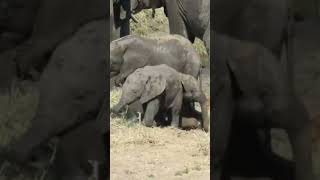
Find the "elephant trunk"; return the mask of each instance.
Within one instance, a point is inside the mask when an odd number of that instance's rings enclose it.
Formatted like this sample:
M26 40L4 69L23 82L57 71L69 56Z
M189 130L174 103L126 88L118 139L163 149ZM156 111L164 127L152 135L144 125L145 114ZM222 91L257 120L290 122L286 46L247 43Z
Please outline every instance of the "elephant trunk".
M201 97L199 102L200 102L202 117L201 126L205 132L208 132L209 130L209 123L210 119L209 117L208 110L209 104L207 103L209 103L207 99L203 93L202 93Z
M132 22L138 23L138 21L133 15L133 13L131 13L130 18L134 21Z

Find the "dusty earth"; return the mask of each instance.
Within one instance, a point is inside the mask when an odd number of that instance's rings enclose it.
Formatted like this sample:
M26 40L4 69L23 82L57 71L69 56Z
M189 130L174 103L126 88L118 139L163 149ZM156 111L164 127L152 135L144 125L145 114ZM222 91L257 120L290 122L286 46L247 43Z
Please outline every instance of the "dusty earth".
M111 159L110 164L111 168L110 171L112 180L119 180L128 179L132 180L153 179L183 180L187 179L210 180L210 133L206 133L201 130L191 130L189 131L176 129L168 127L162 128L158 127L148 128L133 120L128 121L126 117L116 117L111 114L110 151L110 155ZM202 72L203 88L208 98L210 94L209 68L207 67ZM110 107L116 104L121 94L121 89L113 89L110 96Z

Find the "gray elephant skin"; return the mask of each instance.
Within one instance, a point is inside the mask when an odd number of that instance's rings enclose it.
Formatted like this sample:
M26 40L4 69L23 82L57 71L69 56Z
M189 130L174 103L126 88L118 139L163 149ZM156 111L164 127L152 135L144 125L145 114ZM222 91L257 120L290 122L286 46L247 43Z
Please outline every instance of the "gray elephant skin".
M167 65L163 64L162 65L150 66L146 66L137 70L128 76L123 86L122 94L118 104L113 107L112 112L119 113L121 109L137 100L143 105L144 113L143 121L146 126L152 126L157 113L168 112L171 114L171 125L175 127L179 127L180 119L180 114L183 103L188 102L199 102L201 107L202 115L202 121L201 126L205 131L209 131L209 120L207 108L208 102L204 94L200 89L199 83L197 81L193 76L180 73Z
M153 65L166 64L180 72L191 75L196 78L199 76L200 72L201 65L201 61L199 56L189 41L181 36L177 35L166 35L158 36L154 38L150 38L142 37L134 35L130 35L114 41L110 43L110 76L112 77L116 76L115 81L118 86L123 83L127 76L134 72L137 69L143 67L147 65Z
M312 124L308 114L303 104L296 95L293 88L287 80L287 76L283 71L279 62L275 56L265 48L258 44L233 39L215 32L213 44L213 48L215 49L214 60L215 73L213 81L215 94L213 95L215 120L212 124L214 141L213 142L214 170L213 174L215 179L223 179L228 178L229 174L224 174L223 165L228 147L228 140L232 131L231 127L238 122L250 124L259 131L270 128L280 128L287 131L290 141L295 159L294 168L295 170L293 175L294 179L299 180L305 179L314 180L314 176L312 170L312 141L311 143L312 136L311 132ZM270 178L281 179L293 179L289 177L284 178L274 173Z
M24 164L28 162L33 155L33 151L39 148L51 138L57 136L60 140L53 166L49 174L49 178L53 179L70 180L87 180L89 176L88 171L89 161L97 161L103 173L107 171L104 166L105 158L105 141L107 140L105 136L108 127L104 114L105 109L100 109L106 95L107 75L107 64L106 60L108 56L105 49L107 47L106 34L109 30L107 27L108 20L102 19L84 25L70 38L65 40L54 52L49 63L43 73L39 82L39 91L40 97L37 111L30 128L18 139L8 147L1 150L2 160L6 159ZM100 110L100 117L97 116Z
M216 32L225 34L240 40L246 40L259 43L273 52L280 58L282 43L285 39L288 22L288 9L289 5L287 0L259 0L255 1L243 0L238 1L228 0L214 0L212 5L211 14L213 14L214 29Z
M0 61L1 67L0 72L0 84L1 88L10 86L11 79L18 73L21 78L39 78L38 73L41 73L48 62L50 56L57 46L65 39L69 37L81 26L89 21L108 16L108 5L106 1L95 0L91 1L82 0L75 2L71 0L49 0L13 1L3 0L0 12L1 19L0 22L0 48Z
M137 13L143 9L164 7L165 13L167 15L169 22L170 34L179 34L187 38L192 42L194 42L196 36L206 42L205 44L207 49L211 49L208 42L210 37L206 36L205 37L205 33L210 34L210 0L196 0L198 1L190 0L164 0L166 1L158 0L131 0L131 8L133 13Z

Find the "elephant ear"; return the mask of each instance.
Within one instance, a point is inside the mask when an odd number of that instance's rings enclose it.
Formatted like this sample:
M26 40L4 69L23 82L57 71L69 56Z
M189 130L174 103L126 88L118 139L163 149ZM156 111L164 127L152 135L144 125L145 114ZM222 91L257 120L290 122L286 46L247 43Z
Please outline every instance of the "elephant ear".
M200 87L196 79L193 77L189 75L183 74L181 74L181 81L183 88L186 92L189 92L197 90L196 88L199 86Z
M165 90L166 86L166 79L160 75L155 77L149 76L149 77L147 81L143 92L142 93L140 100L140 103L143 104L149 101L159 95Z

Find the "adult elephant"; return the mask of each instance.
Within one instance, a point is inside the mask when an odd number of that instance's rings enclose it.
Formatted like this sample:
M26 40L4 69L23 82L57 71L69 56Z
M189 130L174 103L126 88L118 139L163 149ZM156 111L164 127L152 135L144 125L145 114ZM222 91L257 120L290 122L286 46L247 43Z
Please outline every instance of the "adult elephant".
M67 39L56 49L51 58L39 81L39 92L40 96L37 110L35 116L31 122L31 127L19 138L8 146L1 148L1 161L8 160L14 161L20 163L27 163L32 157L35 150L39 148L51 138L56 136L60 139L52 169L49 174L52 179L58 179L65 180L69 179L76 180L87 180L90 174L88 168L91 161L96 161L101 168L105 173L105 145L107 129L107 121L105 114L107 101L103 102L106 97L107 83L107 61L108 55L105 49L107 47L106 36L108 31L106 18L102 18L83 25L73 36ZM101 177L101 179L106 179L106 177Z
M48 60L55 48L65 39L69 37L82 25L92 20L107 16L107 2L98 0L89 1L83 0L75 2L71 0L47 0L15 1L3 0L0 9L1 14L0 27L1 38L0 39L1 52L0 57L0 88L4 88L9 86L13 78L16 74L18 72L21 77L36 76L41 73L48 62Z
M257 0L253 1L247 0L236 1L230 0L214 0L212 5L211 14L213 14L214 29L216 32L225 34L236 39L250 41L258 43L269 49L276 55L280 57L282 46L285 39L288 22L288 18L289 14L288 10L289 6L287 0Z
M239 125L234 129L234 123L248 124L252 126L251 130L260 130L272 128L280 128L287 131L290 140L295 162L294 175L294 179L298 180L306 179L313 180L314 176L312 170L312 158L311 131L312 125L308 113L296 94L294 89L288 81L285 73L276 57L270 51L259 44L246 41L235 40L229 37L215 33L213 46L216 51L213 62L216 69L216 75L213 80L214 85L214 95L215 107L214 111L215 117L215 121L213 121L213 128L214 138L213 142L214 170L214 177L217 179L226 179L231 175L223 170L229 146L229 139L230 135ZM279 177L279 174L273 172L269 177L277 179L292 179L292 177Z
M151 8L153 9L161 7L165 7L164 8L169 21L170 34L178 34L182 35L187 38L193 43L196 37L205 41L208 41L208 39L204 39L204 37L211 38L203 35L210 33L210 0L200 0L196 1L190 0L164 0L166 1L158 0L131 0L131 8L133 13L137 13L143 9ZM209 49L209 43L205 46Z
M289 10L288 12L289 5L287 0L259 0L255 1L243 0L237 2L230 0L225 1L221 0L212 1L212 6L211 13L213 16L214 27L213 28L216 32L224 34L236 39L254 42L260 44L273 52L279 61L284 43L287 45L287 73L290 74L288 80L292 82L293 71L291 59L289 50L290 50L288 38L289 23L288 19L289 15ZM265 144L260 148L267 153L272 153L270 130L266 130L264 134L260 134ZM256 129L251 129L247 128L248 131L256 131ZM225 81L222 78L221 81ZM250 140L253 140L252 136ZM282 159L279 156L278 159ZM244 137L249 137L244 135ZM251 146L256 146L256 144Z

